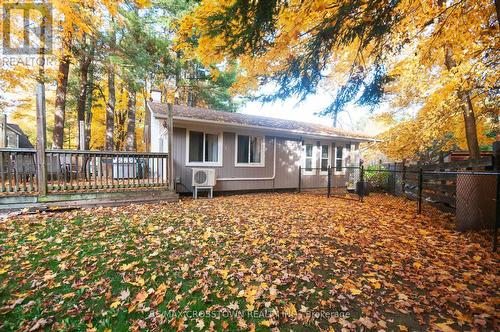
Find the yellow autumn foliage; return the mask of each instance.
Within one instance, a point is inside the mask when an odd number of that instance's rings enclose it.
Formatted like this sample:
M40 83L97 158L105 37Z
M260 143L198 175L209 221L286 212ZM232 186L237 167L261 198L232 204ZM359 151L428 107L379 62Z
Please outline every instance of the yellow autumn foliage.
M494 138L486 136L489 132L498 130L499 88L500 36L494 1L488 0L437 1L418 0L414 1L404 0L398 3L395 12L401 14L401 19L393 26L385 41L386 45L404 45L400 50L383 52L385 69L393 81L385 88L393 109L386 117L391 117L393 123L390 129L380 137L384 140L379 148L392 158L412 157L433 145L435 141L449 136L453 137L443 149L453 146L467 148L461 102L456 91L465 91L470 97L478 131L479 145L489 145ZM318 24L325 18L334 17L343 2L320 0L303 1L290 0L277 15L275 33L272 38L272 46L265 52L256 56L247 52L237 58L243 71L233 88L239 92L258 89L260 77L268 77L284 68L293 56L301 54L312 37L319 29ZM201 36L198 45L190 51L205 61L222 61L230 57L232 45L226 45L223 36L210 32L206 19L224 11L233 1L220 1L204 0L194 12L182 21L179 43L180 47L189 47L182 37L191 35L195 31ZM354 38L348 45L335 45L328 51L329 57L325 72L325 85L334 89L345 83L354 63L361 63L364 68L370 68L375 59L372 55L375 45L360 46L363 41ZM371 18L358 15L369 2L363 0L358 7L353 9L352 21L342 22L347 31L357 23L372 24ZM456 65L448 70L445 65L445 48L453 55ZM235 26L230 25L232 34L239 33L235 19ZM370 5L384 7L384 2L374 3L370 1Z
M52 48L44 57L44 78L46 90L47 147L52 145L52 132L54 125L55 91L55 83L57 79L59 61L69 54L72 66L77 65L78 61L77 56L62 45L64 38L70 39L74 45L81 41L85 34L92 35L112 16L119 20L118 9L123 1L105 0L59 0L48 3L52 8L52 19L53 41ZM0 92L8 92L15 96L13 111L9 115L9 120L18 123L33 144L36 140L36 116L35 85L39 72L40 55L4 56L0 66ZM105 106L101 95L95 90L91 111L92 115L90 149L104 149L105 135ZM73 149L77 147L78 139L76 114L75 110L67 105L64 135L64 148ZM10 14L10 36L13 41L19 43L23 40L22 10L13 10ZM136 108L136 133L137 147L139 151L144 149L142 140L143 134L144 100L138 97ZM125 91L117 91L117 100L116 113L126 117L127 103L127 96ZM126 131L126 121L124 126L117 125L115 129L116 145L123 148L125 135L120 135L120 131ZM107 99L107 80L93 82L103 88L103 94ZM134 0L135 4L140 8L150 5L150 0ZM37 10L30 10L30 14L36 18ZM125 83L117 77L116 86ZM0 24L0 35L3 35L4 24ZM18 1L17 4L33 3L31 1ZM0 6L7 1L0 0Z

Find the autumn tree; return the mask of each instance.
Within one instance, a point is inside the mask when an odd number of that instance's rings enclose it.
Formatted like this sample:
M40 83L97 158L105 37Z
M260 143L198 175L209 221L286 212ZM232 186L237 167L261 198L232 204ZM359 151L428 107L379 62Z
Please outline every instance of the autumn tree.
M473 1L469 0L445 1L394 1L352 0L340 2L314 1L258 1L238 0L225 2L202 1L200 6L182 21L180 46L188 50L190 37L196 33L199 37L191 51L208 64L237 58L242 69L238 85L243 89L254 89L271 81L277 88L273 94L260 97L266 101L296 96L302 99L316 92L319 84L334 86L336 93L332 103L322 114L334 116L351 103L374 106L383 101L390 101L400 114L394 114L395 128L404 123L408 127L424 129L423 135L438 138L451 133L458 146L467 145L473 158L479 157L479 144L488 142L487 134L497 115L492 111L498 108L498 41L499 29L495 3L490 0ZM432 139L412 140L416 151L429 145ZM393 136L389 143L405 145L405 141ZM408 111L415 107L419 109L416 116ZM420 125L408 126L417 121ZM401 130L394 129L395 136Z
M108 85L108 99L106 103L106 129L105 150L112 150L114 145L114 124L115 110L116 98L115 75L115 64L113 60L116 49L116 29L114 19L112 22L110 35L109 38L109 50L108 77L107 81Z
M149 87L163 88L168 101L186 105L208 107L234 111L236 107L234 101L235 65L223 66L216 63L202 64L197 57L182 49L175 48L179 19L193 9L198 1L160 0L150 1L136 0L111 1L107 0L87 1L61 0L53 3L55 60L44 67L44 77L47 99L47 128L53 148L118 149L142 149L141 140L145 103L149 98ZM31 138L35 138L34 116L31 110L34 106L34 85L40 76L37 68L14 66L0 68L0 88L3 95L9 93L19 97L10 104L15 110L9 117L19 123ZM22 26L16 26L14 30L22 41ZM79 133L81 120L84 124L84 133ZM79 147L81 135L85 138L83 145ZM20 18L12 22L23 22ZM192 43L198 38L193 35Z
M69 69L71 61L71 55L69 51L71 41L71 36L67 36L63 41L63 45L60 56L57 80L56 96L55 105L54 118L53 141L52 146L56 149L63 149L63 144L64 128L67 88Z

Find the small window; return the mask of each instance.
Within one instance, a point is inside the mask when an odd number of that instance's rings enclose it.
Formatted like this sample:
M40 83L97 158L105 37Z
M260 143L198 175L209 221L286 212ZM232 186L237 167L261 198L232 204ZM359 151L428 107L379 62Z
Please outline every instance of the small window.
M343 167L343 147L341 146L337 146L336 149L336 159L335 157L336 164L335 162L336 167L336 171L341 172Z
M189 131L189 141L188 158L188 162L193 163L219 163L219 135L215 134L210 134L201 132L193 131Z
M313 159L313 144L306 144L305 147L305 171L312 171Z
M328 170L329 162L329 146L327 145L322 145L321 148L321 170L322 172L326 172Z
M263 147L264 141L263 137L242 135L237 135L237 140L236 145L237 149L236 154L236 163L238 164L263 165Z

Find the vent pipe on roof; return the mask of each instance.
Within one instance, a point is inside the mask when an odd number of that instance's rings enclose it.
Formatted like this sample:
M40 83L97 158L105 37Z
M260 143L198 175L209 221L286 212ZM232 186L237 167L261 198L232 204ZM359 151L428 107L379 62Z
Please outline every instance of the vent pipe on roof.
M162 103L162 91L158 89L151 89L150 96L151 94L151 101L160 103L161 101Z

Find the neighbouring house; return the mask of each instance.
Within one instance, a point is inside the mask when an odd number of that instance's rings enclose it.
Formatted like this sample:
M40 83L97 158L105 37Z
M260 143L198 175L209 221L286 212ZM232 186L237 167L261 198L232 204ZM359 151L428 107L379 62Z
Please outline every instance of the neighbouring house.
M444 157L444 162L451 162L462 161L470 159L470 156L469 151L465 150L459 150L457 151L453 151L448 154ZM490 158L494 155L492 151L481 151L480 153L480 157L483 158Z
M301 167L302 187L322 187L326 185L328 168L332 166L333 186L346 186L350 173L347 166L359 166L360 159L359 148L360 143L374 140L369 136L361 133L351 132L323 125L272 118L183 106L173 105L173 129L172 152L174 169L173 174L177 192L189 192L193 190L192 181L193 168L210 168L215 170L216 184L213 190L218 191L291 189L299 187L299 166ZM151 152L168 152L167 141L168 103L147 102L145 141Z
M17 124L9 123L2 121L0 125L0 134L1 140L0 138L1 147L16 148L32 148L34 147L30 141L28 137Z

